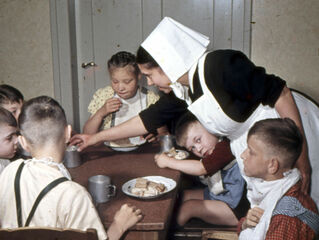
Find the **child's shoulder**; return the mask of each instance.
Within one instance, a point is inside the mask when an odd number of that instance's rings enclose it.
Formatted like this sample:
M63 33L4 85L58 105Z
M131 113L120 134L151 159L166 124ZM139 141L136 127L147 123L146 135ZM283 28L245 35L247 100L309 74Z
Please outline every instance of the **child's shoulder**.
M88 192L85 187L84 187L78 183L73 181L74 180L70 180L62 183L61 186L63 188L62 193L63 196L68 199L72 199L86 197L91 198L89 193Z
M148 105L152 104L156 102L157 102L160 97L159 95L152 90L148 89L144 87L141 87L142 94L143 93L147 95L147 99Z
M5 176L6 175L10 175L10 177L12 173L11 173L12 171L17 170L20 165L24 160L23 159L19 159L11 162L6 166L5 166L1 173L1 175Z
M102 96L107 95L112 95L112 96L114 95L114 91L112 87L108 85L108 86L101 88L100 88L93 94L96 95L104 95Z

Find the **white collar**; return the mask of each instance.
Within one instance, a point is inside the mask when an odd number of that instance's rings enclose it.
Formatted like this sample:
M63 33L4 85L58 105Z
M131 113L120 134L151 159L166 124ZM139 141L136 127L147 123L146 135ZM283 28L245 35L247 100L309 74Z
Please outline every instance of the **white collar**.
M25 163L32 162L38 162L43 163L49 166L54 166L58 167L59 171L63 174L62 175L70 180L71 180L71 176L69 172L62 163L60 163L54 162L52 157L44 157L40 159L38 159L34 158L26 160Z

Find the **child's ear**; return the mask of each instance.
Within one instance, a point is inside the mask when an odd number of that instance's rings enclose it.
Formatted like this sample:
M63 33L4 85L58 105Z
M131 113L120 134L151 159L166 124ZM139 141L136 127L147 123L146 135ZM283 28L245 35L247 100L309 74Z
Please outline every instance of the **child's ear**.
M279 162L277 158L276 157L272 157L269 162L268 167L268 173L272 175L274 175L278 172L280 165L279 167Z
M71 125L67 125L65 132L65 140L66 142L64 143L68 143L69 142L71 137L72 129Z
M25 151L30 152L30 149L27 141L24 136L20 135L18 136L18 140L20 144Z

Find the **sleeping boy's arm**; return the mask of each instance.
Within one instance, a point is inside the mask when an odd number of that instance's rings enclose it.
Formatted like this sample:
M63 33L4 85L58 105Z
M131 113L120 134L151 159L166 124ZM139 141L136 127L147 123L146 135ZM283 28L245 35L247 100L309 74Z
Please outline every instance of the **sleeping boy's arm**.
M167 168L165 167L172 169L177 170L190 175L198 176L207 174L207 173L201 161L197 160L186 159L184 160L179 160L172 157L169 157L164 153L160 154L155 155L155 161L160 168Z

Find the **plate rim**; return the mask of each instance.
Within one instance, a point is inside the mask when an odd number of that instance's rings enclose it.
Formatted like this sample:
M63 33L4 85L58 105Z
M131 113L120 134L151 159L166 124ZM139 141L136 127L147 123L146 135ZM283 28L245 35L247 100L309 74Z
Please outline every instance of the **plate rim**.
M120 146L112 146L110 145L110 141L104 141L104 145L109 146L107 147L118 148L126 148L137 147L141 145L137 145L125 146L126 147Z
M122 192L128 196L133 197L139 199L151 199L160 197L170 192L176 188L177 184L175 180L171 178L158 175L151 175L147 176L137 177L129 180L124 183L121 188ZM172 182L173 186L171 189L157 195L144 197L142 196L138 196L127 191L124 191L124 186L128 184L130 182L135 180L135 182L137 178L152 178L154 177L158 177L167 179Z

